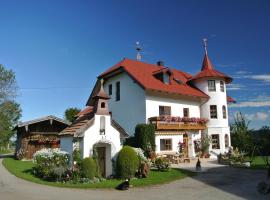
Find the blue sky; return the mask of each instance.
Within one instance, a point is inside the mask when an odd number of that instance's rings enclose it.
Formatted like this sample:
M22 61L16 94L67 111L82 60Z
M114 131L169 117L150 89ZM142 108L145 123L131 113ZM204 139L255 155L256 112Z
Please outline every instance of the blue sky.
M0 63L6 67L15 71L20 89L18 100L23 110L23 121L51 114L62 117L66 107L76 107L83 108L95 82L97 75L120 60L124 57L135 58L135 42L140 41L143 48L143 61L154 63L158 60L164 60L166 65L194 74L200 69L203 57L202 39L207 36L209 55L216 69L234 77L233 84L229 88L228 94L236 99L238 103L229 108L231 119L235 112L242 111L251 121L251 128L258 128L263 125L270 125L270 68L269 64L270 52L270 1L196 1L162 0L134 1L128 0L100 1L64 0L28 1L0 0L0 23L1 27L0 36Z

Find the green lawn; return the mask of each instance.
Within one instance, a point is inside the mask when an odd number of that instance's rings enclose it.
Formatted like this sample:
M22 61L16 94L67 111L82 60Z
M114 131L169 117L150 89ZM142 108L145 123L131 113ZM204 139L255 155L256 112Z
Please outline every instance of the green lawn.
M260 168L262 169L267 168L267 167L263 159L261 159L263 158L259 156L255 156L251 164L251 168L260 169ZM269 162L270 160L270 155L268 158Z
M37 183L42 184L53 186L61 187L84 188L114 188L122 182L122 180L106 180L99 183L89 184L84 184L78 183L80 184L66 183L60 183L44 181L34 176L31 172L33 165L32 161L19 161L12 158L6 158L3 160L3 164L9 172L20 178ZM146 186L165 183L184 178L188 176L194 176L196 173L191 172L179 169L172 169L167 172L162 172L151 170L148 178L140 179L135 179L131 180L131 184L136 187L139 186Z

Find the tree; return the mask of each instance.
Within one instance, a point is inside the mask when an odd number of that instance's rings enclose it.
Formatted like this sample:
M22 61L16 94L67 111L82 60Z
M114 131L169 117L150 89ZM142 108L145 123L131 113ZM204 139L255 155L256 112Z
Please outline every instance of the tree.
M71 108L66 109L64 115L65 115L65 119L70 122L72 123L76 120L76 116L80 111L80 109L75 107L71 107Z
M155 151L155 126L151 124L138 124L137 126L136 124L134 139L135 147L138 147L144 150L146 154L147 157L149 157L151 152L154 151Z
M13 129L16 124L21 116L21 109L19 104L14 101L16 96L17 96L17 91L18 89L15 77L15 73L11 70L9 70L5 69L3 65L0 64L0 148L6 147L9 142L9 141L13 134Z
M15 74L12 70L8 70L4 68L4 66L0 64L0 102L1 104L6 101L13 100L17 95L17 89L18 91L17 83L15 78Z
M268 165L268 177L270 177L270 128L269 126L265 126L263 127L257 131L256 137L255 139L258 147L257 150L259 155L264 161L266 165L267 167Z
M232 130L231 135L232 145L233 147L237 147L239 150L240 151L245 153L249 156L251 156L253 153L255 149L255 145L251 132L248 127L250 122L246 118L240 111L239 113L237 113L234 119L234 123L231 126Z

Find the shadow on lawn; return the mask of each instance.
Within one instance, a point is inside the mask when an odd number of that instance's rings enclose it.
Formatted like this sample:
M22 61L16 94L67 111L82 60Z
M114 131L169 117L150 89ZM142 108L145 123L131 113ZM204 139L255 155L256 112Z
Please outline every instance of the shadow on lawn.
M198 173L198 175L193 177L192 178L203 183L219 189L225 192L230 193L245 199L269 199L270 195L265 195L267 196L262 195L257 192L257 187L258 183L267 179L267 170L259 170L244 168L238 168L227 166L219 167L210 169L206 172Z
M14 153L10 153L12 154L4 154L0 155L0 159L9 158L14 158Z

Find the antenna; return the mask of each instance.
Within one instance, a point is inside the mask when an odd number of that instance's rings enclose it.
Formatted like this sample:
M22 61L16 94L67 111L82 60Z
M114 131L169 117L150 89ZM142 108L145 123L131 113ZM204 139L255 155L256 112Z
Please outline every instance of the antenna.
M137 40L136 45L136 52L137 50L136 60L140 61L142 58L141 54L140 53L140 52L142 49L139 42Z
M205 54L207 54L207 38L204 38L203 41L204 48L205 50Z

